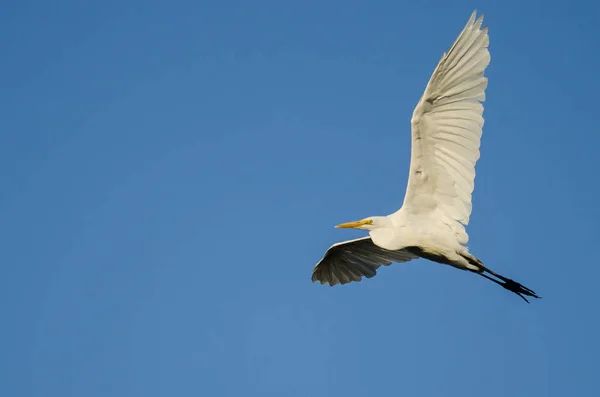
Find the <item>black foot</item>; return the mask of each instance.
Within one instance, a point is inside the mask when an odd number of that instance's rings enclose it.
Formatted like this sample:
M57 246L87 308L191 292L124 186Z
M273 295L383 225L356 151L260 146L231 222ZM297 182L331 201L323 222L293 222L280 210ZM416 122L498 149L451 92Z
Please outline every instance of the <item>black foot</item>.
M478 273L482 276L496 283L506 289L520 296L524 300L529 303L528 299L524 295L538 299L540 298L535 292L519 283L515 281L496 274L486 269L486 270L495 276L501 279L503 281L499 281L483 273Z

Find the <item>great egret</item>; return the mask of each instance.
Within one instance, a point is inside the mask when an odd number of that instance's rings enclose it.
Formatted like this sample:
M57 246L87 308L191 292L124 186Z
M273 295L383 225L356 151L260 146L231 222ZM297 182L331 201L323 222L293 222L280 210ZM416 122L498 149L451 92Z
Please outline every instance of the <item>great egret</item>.
M393 262L405 262L420 257L478 274L517 294L527 302L525 296L540 298L532 290L485 267L483 263L469 252L467 247L468 237L466 230L472 209L471 198L474 187L475 165L480 155L479 150L483 123L483 105L487 80L483 73L490 61L488 29L482 26L483 15L476 19L475 10L466 25L448 52L443 54L426 87L423 95L412 114L412 148L408 184L402 208L388 216L375 216L352 222L340 224L336 228L355 228L369 231L370 236L335 244L331 246L313 270L312 281L336 285L373 277L380 265L389 265Z

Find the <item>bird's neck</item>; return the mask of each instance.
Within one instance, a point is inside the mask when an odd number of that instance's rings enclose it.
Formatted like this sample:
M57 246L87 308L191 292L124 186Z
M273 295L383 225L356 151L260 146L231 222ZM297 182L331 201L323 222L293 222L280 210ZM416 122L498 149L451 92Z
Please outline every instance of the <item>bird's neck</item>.
M374 243L378 246L385 249L392 250L403 248L397 245L401 243L396 236L395 229L390 219L386 219L386 224L376 228L370 231L370 236Z

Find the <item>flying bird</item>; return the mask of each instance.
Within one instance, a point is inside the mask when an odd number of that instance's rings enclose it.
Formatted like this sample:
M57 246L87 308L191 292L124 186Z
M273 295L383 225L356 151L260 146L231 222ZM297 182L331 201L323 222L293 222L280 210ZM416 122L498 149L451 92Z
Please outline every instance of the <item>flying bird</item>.
M483 262L470 253L467 245L469 238L466 230L472 210L471 198L474 189L475 165L480 156L479 150L483 124L483 105L487 83L484 72L490 61L488 27L482 27L483 14L476 19L476 10L447 53L443 54L428 83L422 96L413 112L411 120L412 141L409 177L403 204L399 210L387 216L373 216L357 221L340 224L336 228L354 228L368 231L370 236L333 244L313 269L312 281L333 286L376 276L377 268L396 262L406 262L419 257L480 275L516 294L528 302L527 297L540 298L534 291L485 267Z

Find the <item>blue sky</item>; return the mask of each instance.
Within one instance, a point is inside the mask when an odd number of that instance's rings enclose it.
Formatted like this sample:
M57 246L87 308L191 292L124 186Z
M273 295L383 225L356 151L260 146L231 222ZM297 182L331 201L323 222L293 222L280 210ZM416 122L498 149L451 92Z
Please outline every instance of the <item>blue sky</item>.
M595 2L515 1L206 1L50 2L5 0L0 8L1 83L0 106L0 243L0 315L0 396L368 396L596 396L600 327L597 286L598 186L598 117L600 6ZM473 9L482 11L490 28L491 50L484 131L473 202L470 249L491 268L534 289L544 298L531 304L481 278L424 260L384 268L374 279L334 288L310 283L311 269L331 243L363 235L360 231L335 230L334 224L395 211L403 199L410 153L410 116L436 63L461 30Z

